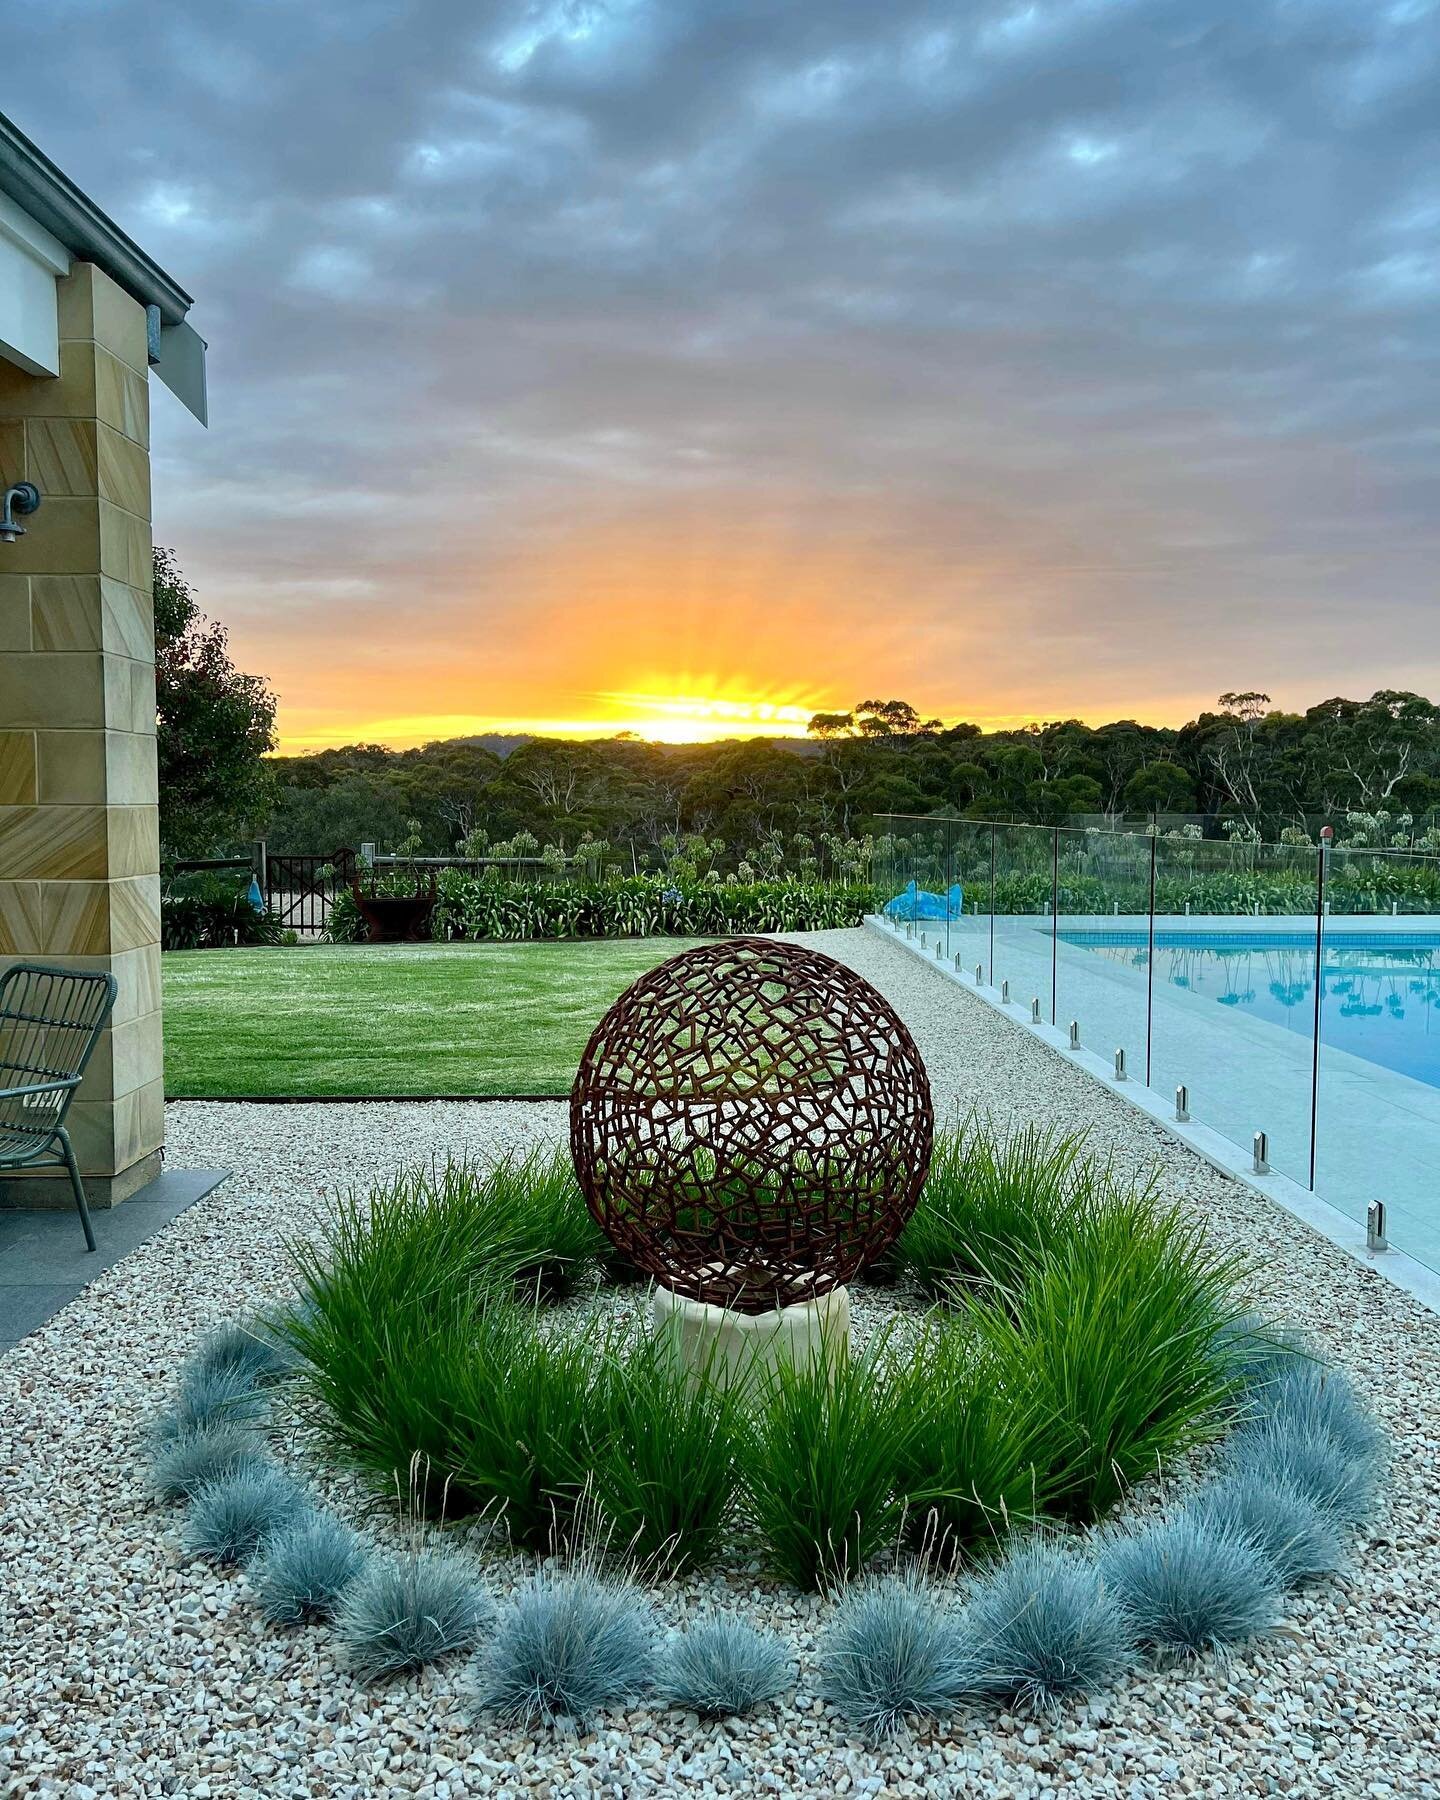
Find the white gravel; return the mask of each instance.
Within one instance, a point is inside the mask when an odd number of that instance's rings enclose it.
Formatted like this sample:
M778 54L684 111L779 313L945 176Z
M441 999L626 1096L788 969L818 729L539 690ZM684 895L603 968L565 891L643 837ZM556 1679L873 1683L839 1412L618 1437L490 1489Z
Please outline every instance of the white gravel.
M325 1213L325 1194L448 1149L485 1153L562 1138L561 1104L177 1105L168 1112L171 1166L230 1165L235 1176L0 1361L0 1785L3 1794L232 1796L507 1795L771 1794L784 1795L1440 1795L1440 1650L1436 1623L1440 1570L1440 1321L1246 1188L1225 1180L1042 1045L875 934L840 931L807 939L852 963L889 994L921 1043L940 1106L980 1104L1001 1122L1039 1117L1092 1127L1095 1146L1138 1172L1160 1163L1165 1192L1204 1213L1219 1238L1263 1254L1271 1309L1306 1325L1353 1374L1393 1434L1397 1450L1388 1519L1357 1552L1352 1577L1288 1602L1293 1629L1220 1666L1145 1674L1048 1722L975 1712L876 1753L855 1741L815 1697L813 1654L825 1607L777 1589L741 1566L655 1592L662 1621L675 1624L717 1595L788 1633L800 1653L800 1690L782 1711L720 1726L644 1708L577 1739L505 1737L473 1704L473 1676L454 1666L369 1691L356 1687L319 1629L284 1634L262 1625L240 1578L181 1561L174 1513L147 1500L139 1438L204 1330L284 1292L287 1238L308 1233ZM520 1559L492 1558L497 1587L516 1580ZM353 1505L353 1488L333 1476L324 1485L338 1504Z

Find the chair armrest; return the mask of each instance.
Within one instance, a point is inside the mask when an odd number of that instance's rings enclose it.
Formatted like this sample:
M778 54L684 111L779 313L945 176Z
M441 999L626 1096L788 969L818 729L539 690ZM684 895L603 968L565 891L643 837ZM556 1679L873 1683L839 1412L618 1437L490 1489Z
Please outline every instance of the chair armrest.
M0 1088L0 1101L18 1098L25 1098L47 1093L62 1093L75 1089L80 1083L81 1077L70 1077L13 1087Z

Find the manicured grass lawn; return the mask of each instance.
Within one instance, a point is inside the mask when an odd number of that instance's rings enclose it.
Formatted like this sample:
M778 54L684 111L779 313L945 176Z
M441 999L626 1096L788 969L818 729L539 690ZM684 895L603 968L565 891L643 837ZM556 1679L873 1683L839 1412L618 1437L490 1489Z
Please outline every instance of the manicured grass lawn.
M567 1094L587 1038L609 1004L640 974L689 945L689 940L653 939L592 942L394 946L325 946L173 952L163 956L167 1095L214 1098L254 1096Z

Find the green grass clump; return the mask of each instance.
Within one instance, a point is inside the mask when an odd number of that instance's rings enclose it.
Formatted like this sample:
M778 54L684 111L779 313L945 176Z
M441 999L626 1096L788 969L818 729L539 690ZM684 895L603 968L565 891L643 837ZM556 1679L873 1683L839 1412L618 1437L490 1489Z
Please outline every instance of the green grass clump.
M1016 1526L1032 1520L1042 1511L1060 1483L1048 1464L1054 1450L1051 1422L1028 1389L1011 1382L992 1345L962 1316L935 1314L919 1338L906 1373L911 1428L898 1456L897 1485L905 1501L907 1535L945 1565L990 1549Z
M831 1586L857 1574L877 1551L895 1542L902 1518L902 1500L896 1484L914 1426L907 1366L884 1339L852 1357L839 1339L825 1342L812 1362L800 1367L779 1365L758 1393L738 1440L748 1508L776 1571L804 1589Z
M708 1560L733 1510L738 1482L736 1455L738 1400L735 1388L711 1377L712 1371L688 1372L668 1338L647 1334L605 1361L595 1396L595 1414L588 1447L596 1503L610 1533L613 1548L652 1567L678 1573Z
M470 1490L461 1471L474 1432L455 1433L451 1401L458 1386L474 1398L485 1379L505 1386L497 1371L495 1333L505 1330L505 1306L517 1292L554 1296L571 1285L599 1237L562 1154L539 1153L490 1165L458 1161L406 1171L364 1200L353 1195L340 1202L322 1239L294 1250L302 1303L284 1321L286 1337L304 1363L310 1413L334 1452L384 1490L392 1490L418 1454L433 1472L422 1502L428 1510L471 1511L493 1500L492 1481ZM538 1352L527 1343L522 1349L533 1378ZM514 1319L506 1343L517 1338Z
M585 1331L540 1332L534 1311L509 1302L492 1304L471 1324L468 1343L451 1368L448 1391L435 1399L447 1438L443 1467L465 1495L503 1525L515 1543L544 1554L567 1543L590 1476L590 1441L610 1352L606 1336Z
M1083 1156L1084 1136L1029 1125L1004 1135L974 1114L958 1128L938 1134L921 1197L895 1248L896 1260L930 1297L949 1298L956 1283L1016 1290L1075 1209L1092 1195L1098 1178L1096 1164Z
M1227 1355L1225 1326L1240 1308L1236 1287L1245 1263L1210 1249L1203 1229L1144 1193L1114 1194L1080 1212L1031 1270L1019 1309L1000 1296L973 1301L966 1310L997 1369L1004 1391L1024 1398L1049 1435L1049 1452L1040 1463L1049 1509L1076 1523L1088 1523L1112 1509L1136 1482L1223 1428L1237 1381Z

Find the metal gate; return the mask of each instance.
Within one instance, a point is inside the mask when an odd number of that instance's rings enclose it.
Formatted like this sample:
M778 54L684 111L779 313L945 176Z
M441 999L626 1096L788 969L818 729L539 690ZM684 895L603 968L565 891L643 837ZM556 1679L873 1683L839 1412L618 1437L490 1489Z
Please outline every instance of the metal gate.
M325 929L334 895L350 885L356 862L355 851L340 849L329 855L281 855L270 853L266 858L266 903L281 926L302 933L317 935Z

